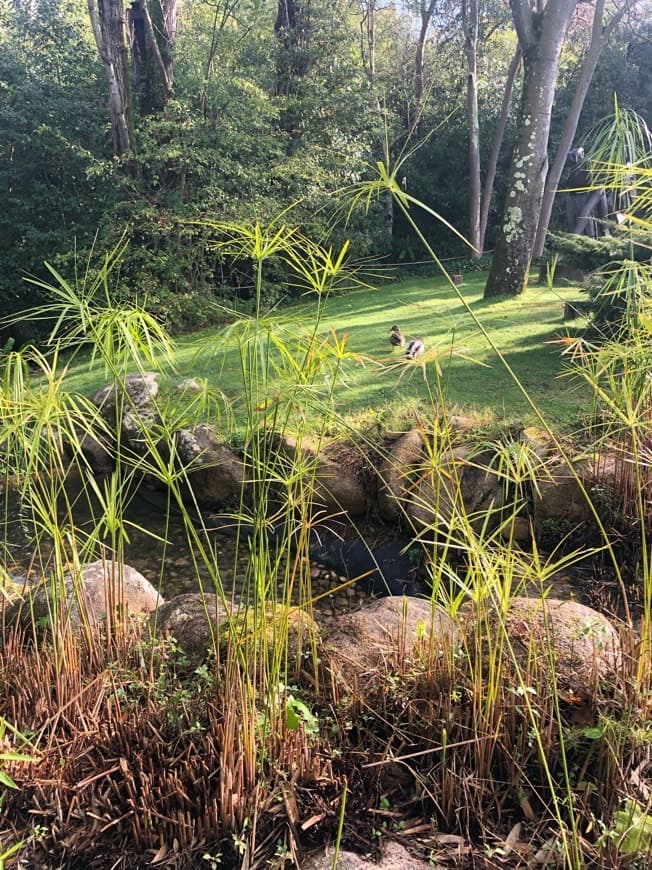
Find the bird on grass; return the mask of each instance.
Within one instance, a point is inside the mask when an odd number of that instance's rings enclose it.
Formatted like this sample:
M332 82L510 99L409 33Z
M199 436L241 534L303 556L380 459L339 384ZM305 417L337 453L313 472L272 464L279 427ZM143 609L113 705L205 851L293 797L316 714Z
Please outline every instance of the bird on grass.
M394 325L391 327L389 339L391 344L395 347L402 347L405 342L405 338L399 326L398 325Z
M423 353L425 348L423 340L421 336L417 336L408 343L405 355L406 359L413 360L420 356Z

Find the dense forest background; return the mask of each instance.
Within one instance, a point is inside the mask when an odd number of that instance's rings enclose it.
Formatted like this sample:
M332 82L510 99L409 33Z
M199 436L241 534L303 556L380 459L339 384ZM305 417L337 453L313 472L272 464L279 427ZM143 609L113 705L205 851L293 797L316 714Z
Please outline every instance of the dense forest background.
M207 246L205 221L279 221L298 225L315 238L338 244L349 237L353 259L410 270L424 252L388 199L349 211L345 191L382 161L397 171L397 180L467 236L483 206L487 217L480 251L491 252L504 201L510 157L518 120L520 70L512 10L497 0L412 0L402 3L356 0L172 0L162 2L97 0L6 0L0 8L0 304L6 313L39 303L39 287L25 278L45 278L45 260L65 276L82 275L126 236L128 243L117 290L145 299L173 330L190 329L216 321L215 300L246 299L252 286L247 264ZM584 145L595 123L613 110L614 97L649 121L652 117L652 5L647 2L621 5L600 51L573 142ZM593 5L578 3L562 53L549 142L550 161L555 156L590 46ZM469 248L435 219L422 222L427 238L443 258L470 258ZM480 177L485 183L500 118L507 120L492 188L481 191L474 182L473 161L479 159ZM268 273L266 291L270 304L288 293L281 274ZM560 205L555 205L551 227L564 222ZM512 99L505 99L511 72L515 74Z

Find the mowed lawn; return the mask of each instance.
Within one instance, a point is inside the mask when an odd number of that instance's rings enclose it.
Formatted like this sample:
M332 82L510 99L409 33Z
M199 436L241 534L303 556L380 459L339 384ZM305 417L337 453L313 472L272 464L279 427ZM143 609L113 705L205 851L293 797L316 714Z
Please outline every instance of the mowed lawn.
M343 380L336 388L335 401L338 414L353 426L367 426L372 419L384 418L389 425L401 417L432 413L432 396L443 389L448 405L457 413L477 415L479 423L512 422L534 423L537 417L456 293L442 277L385 284L378 289L362 289L329 298L320 330L325 336L334 329L340 339L347 335L347 349L359 358L349 358L344 361ZM467 275L461 288L457 288L548 421L555 427L574 431L590 411L590 393L579 381L562 375L568 369L557 340L580 330L583 321L563 322L564 301L577 298L578 288L551 288L534 282L519 298L486 302L482 298L486 274ZM204 378L236 402L242 390L238 351L218 330L203 330L177 339L177 378L182 377ZM422 336L427 350L417 364L403 363L403 351L390 347L389 330L396 322L407 337ZM278 310L279 321L302 326L307 332L314 321L317 303L313 296L304 301ZM70 374L89 391L100 384L95 373L90 377L75 366Z
M346 360L344 382L337 387L336 402L338 412L353 423L372 414L422 408L427 412L433 394L437 393L437 367L441 372L441 384L449 404L460 412L469 412L489 420L534 422L535 414L456 293L442 277L383 285L380 289L364 289L329 298L321 331L335 330L339 337L347 336L347 350L360 355L361 361ZM577 298L578 288L555 288L534 284L520 298L486 302L482 298L486 274L478 273L467 276L459 291L547 419L555 425L573 427L589 412L589 390L578 381L561 375L568 369L559 344L550 344L582 327L582 321L563 322L564 301ZM179 368L184 375L199 374L230 394L238 391L239 375L234 349L220 347L220 338L205 332L180 340ZM402 364L403 351L390 347L389 330L396 322L407 337L422 336L427 350L419 364ZM280 312L287 320L304 321L308 327L316 310L316 302L311 299Z

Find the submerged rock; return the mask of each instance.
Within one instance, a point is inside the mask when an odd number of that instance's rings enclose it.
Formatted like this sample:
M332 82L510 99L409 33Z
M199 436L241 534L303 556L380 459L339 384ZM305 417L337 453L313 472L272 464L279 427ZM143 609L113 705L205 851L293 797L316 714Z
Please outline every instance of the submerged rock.
M426 593L426 587L416 576L421 560L421 550L418 546L408 549L409 541L397 541L373 548L359 537L352 541L342 540L338 535L311 536L310 547L310 558L340 575L354 581L363 588L365 592L378 597L400 595L408 595L412 596Z

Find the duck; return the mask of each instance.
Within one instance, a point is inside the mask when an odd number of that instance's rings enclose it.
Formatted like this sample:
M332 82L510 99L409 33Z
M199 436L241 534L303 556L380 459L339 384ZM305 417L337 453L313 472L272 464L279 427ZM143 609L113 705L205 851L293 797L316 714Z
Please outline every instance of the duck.
M423 340L421 336L417 336L408 343L405 355L406 359L414 360L422 354L425 348Z
M405 342L405 338L399 326L398 325L394 325L391 327L389 339L391 344L395 347L402 347Z

